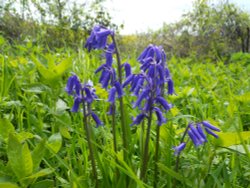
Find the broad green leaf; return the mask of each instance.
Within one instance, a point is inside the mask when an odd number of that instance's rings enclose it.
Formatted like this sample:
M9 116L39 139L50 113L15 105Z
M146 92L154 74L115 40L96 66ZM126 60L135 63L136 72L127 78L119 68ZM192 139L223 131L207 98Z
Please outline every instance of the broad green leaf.
M22 142L26 140L27 139L33 138L34 136L32 133L28 132L21 132L16 135L20 143L21 142Z
M222 133L218 133L219 138L217 139L215 139L215 144L219 146L226 147L230 146L235 145L241 144L242 141L245 141L250 139L250 131L246 131L242 132L238 132L240 133L234 132L228 132Z
M15 131L14 127L11 122L7 119L3 118L5 119L0 119L0 139L2 139L7 140L7 139L9 135L9 133L13 133Z
M67 127L60 127L60 132L62 136L68 139L71 139L72 138L69 132Z
M28 147L27 143L21 144L18 139L14 134L10 134L9 136L7 152L8 157L10 165L12 169L16 175L19 179L23 178L32 174L33 170L33 163L30 151Z
M19 188L19 186L13 183L9 182L0 182L0 187L3 188Z
M72 66L72 58L70 58L62 60L62 62L55 66L54 71L58 74L56 75L60 76L67 70Z
M43 169L34 174L33 174L30 176L23 178L26 179L35 179L40 177L45 176L52 173L54 170L53 169L45 168L47 169Z
M56 153L60 150L62 143L62 137L60 133L56 133L52 135L51 135L48 140L47 146L55 153Z
M46 146L45 148L46 141L45 139L43 140L39 143L36 146L34 150L33 149L31 156L32 154L33 166L34 171L36 171L36 168L37 170L41 162L43 157L44 157Z
M41 181L34 183L36 184L31 185L31 188L53 188L54 186L54 181L52 180L47 179L42 181Z

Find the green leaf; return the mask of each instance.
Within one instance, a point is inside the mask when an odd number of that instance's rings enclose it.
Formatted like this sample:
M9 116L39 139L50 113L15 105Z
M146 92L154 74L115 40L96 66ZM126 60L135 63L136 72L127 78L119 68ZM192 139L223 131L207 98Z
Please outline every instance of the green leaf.
M245 141L250 139L250 131L245 131L243 132L238 132L240 133L234 132L228 132L222 133L218 133L219 138L215 140L215 144L218 146L226 147L234 145L237 145L242 143L242 141Z
M5 119L0 119L0 139L2 139L7 140L9 135L9 133L13 133L15 131L14 127L11 122L7 119L3 118Z
M51 135L48 140L47 146L54 152L52 153L56 153L60 150L62 143L62 137L60 133L56 133L52 135Z
M36 184L31 185L31 188L53 188L54 186L54 181L52 180L47 179L42 181L41 181L34 183Z
M60 127L60 131L61 135L65 138L70 139L72 138L69 132L67 127Z
M47 169L43 169L34 174L32 174L32 175L25 178L23 179L34 179L44 176L48 175L52 173L53 173L54 170L53 169L45 168Z
M19 186L13 183L9 182L0 182L0 187L3 188L19 188Z
M37 144L35 148L32 152L33 167L34 171L37 169L38 169L43 157L44 157L46 146L45 148L46 141L45 139L43 140L38 144Z
M27 139L33 138L34 136L32 133L28 132L21 132L17 134L16 135L17 139L18 137L19 142L22 142L26 140Z
M14 134L10 134L9 137L8 143L7 154L9 161L11 167L14 172L19 179L26 177L32 174L33 170L33 163L30 151L28 147L27 143L21 144L18 139Z

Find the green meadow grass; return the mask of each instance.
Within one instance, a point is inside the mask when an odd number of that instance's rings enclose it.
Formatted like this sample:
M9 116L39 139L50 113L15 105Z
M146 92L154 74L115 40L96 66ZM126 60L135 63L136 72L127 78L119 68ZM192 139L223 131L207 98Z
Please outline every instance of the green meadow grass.
M59 49L53 52L30 44L10 46L6 43L2 43L0 58L0 180L0 187L12 188L21 187L37 188L42 187L94 187L88 148L82 121L82 114L69 112L74 101L64 90L68 78L74 71L84 82L89 79L93 81L98 95L100 99L94 102L93 107L104 123L103 127L95 128L94 122L90 122L94 150L98 173L99 187L111 188L122 187L152 187L154 174L155 131L157 125L153 123L152 134L149 146L149 167L146 181L142 182L139 178L145 127L141 125L129 127L128 141L129 139L128 163L123 158L123 153L120 123L117 123L118 149L116 154L113 149L111 118L107 115L108 105L106 101L108 94L98 83L98 75L94 74L95 69L100 65L102 60L101 55L95 52L88 54L80 48L78 52L68 49ZM241 54L234 54L231 63L226 65L222 62L207 63L194 61L190 59L182 59L172 58L167 62L174 81L176 94L167 98L175 107L165 116L169 119L161 128L160 141L159 174L158 187L190 187L248 187L250 182L250 58ZM178 145L183 132L189 122L207 120L222 130L218 140L210 137L208 143L201 147L195 149L190 142L181 155L178 173L175 169L175 158L172 147ZM132 122L131 117L136 115L138 111L132 108L131 101L136 99L127 92L124 98L126 119L128 126ZM129 60L133 67L134 73L140 69L135 57ZM116 115L119 120L119 114Z

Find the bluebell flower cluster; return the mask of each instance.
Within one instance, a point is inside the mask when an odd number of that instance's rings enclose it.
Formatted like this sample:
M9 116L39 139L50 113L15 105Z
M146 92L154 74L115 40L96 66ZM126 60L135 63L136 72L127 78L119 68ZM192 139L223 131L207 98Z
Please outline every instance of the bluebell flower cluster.
M107 39L109 35L113 35L114 33L114 32L102 26L98 25L94 27L91 33L89 38L88 38L86 42L85 47L86 48L90 51L93 49L102 49L106 48L107 43Z
M115 99L123 96L123 90L120 83L117 79L116 72L112 65L113 63L113 55L115 52L116 48L113 42L109 43L108 42L108 37L114 35L114 32L102 26L95 26L92 31L90 36L87 40L85 46L89 51L93 49L103 49L105 54L105 59L106 59L105 63L98 67L95 73L97 73L101 72L101 77L100 75L99 81L104 89L109 90L109 95L108 100L111 104L115 104ZM131 73L131 69L128 64L125 63L123 66L125 67L126 72L126 76ZM113 114L110 111L109 114ZM110 86L110 88L107 87Z
M205 133L205 132L215 137L216 138L218 138L218 135L212 131L220 132L220 129L214 126L207 121L201 121L203 122L195 123L197 124L192 123L188 125L186 130L184 134L183 140L187 133L189 137L195 146L197 147L207 142L207 137ZM175 155L179 155L181 151L185 148L186 144L186 142L182 142L179 146L174 147L175 153Z
M82 85L79 79L76 75L73 75L69 77L67 83L65 90L68 94L73 96L74 98L74 103L71 111L74 112L78 112L79 110L80 104L82 104L86 103L87 105L91 105L94 100L97 99L97 95L95 94L95 90L93 87L93 83L90 81ZM91 110L87 115L91 115L91 116L95 122L97 127L103 124L97 115Z
M167 121L163 115L162 108L166 111L170 110L173 105L169 104L163 96L164 92L164 87L162 87L166 82L168 85L168 94L174 94L174 87L172 79L169 70L166 66L166 55L162 47L156 46L152 44L147 47L137 59L141 64L140 68L141 72L138 74L131 74L131 68L126 64L124 65L126 73L126 79L123 84L123 87L130 85L130 92L137 97L137 100L134 102L133 107L134 108L138 107L141 111L139 115L133 119L132 125L136 125L140 124L143 119L148 116L150 111L155 112L157 119L157 124L160 126Z

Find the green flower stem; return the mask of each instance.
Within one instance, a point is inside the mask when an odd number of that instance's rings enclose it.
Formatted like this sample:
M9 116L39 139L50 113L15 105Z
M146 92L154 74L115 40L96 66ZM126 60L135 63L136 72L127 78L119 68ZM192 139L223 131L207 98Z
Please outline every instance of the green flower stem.
M88 120L86 108L85 102L83 99L82 103L83 107L83 122L86 133L87 140L90 153L90 158L92 167L93 175L93 176L95 180L95 187L98 187L98 179L96 167L94 156L93 146L91 142L91 133L89 128L91 128L88 125ZM82 96L84 96L83 94L83 90L82 92Z
M121 97L120 99L119 97L120 107L121 123L122 133L123 131L122 137L123 141L123 145L126 151L124 152L125 156L128 151L128 147L127 134L127 130L125 120L124 108L123 97ZM112 35L112 39L115 47L115 52L117 60L117 70L118 74L119 82L122 83L122 78L121 63L119 49L118 49L116 41L114 35Z
M180 157L180 153L178 153L176 160L175 167L175 171L178 172L179 166ZM189 126L188 126L185 131L182 137L180 142L182 143L183 142L186 135L188 131ZM177 187L176 186L176 179L174 179L173 186L173 188Z
M116 139L117 141L116 134L116 129L115 114L116 110L115 106L116 108L115 104L111 104L112 112L112 126L113 140L113 145L115 153L117 152L117 144Z
M159 158L159 148L160 132L160 126L157 125L156 128L156 137L155 152L155 156L154 163L155 161L154 176L154 188L158 187L157 186L158 178L158 163L157 165Z
M147 169L148 159L148 151L150 136L151 127L152 117L152 104L151 107L148 119L148 128L146 134L146 138L144 148L143 160L141 170L140 178L141 180L145 180L146 173Z

